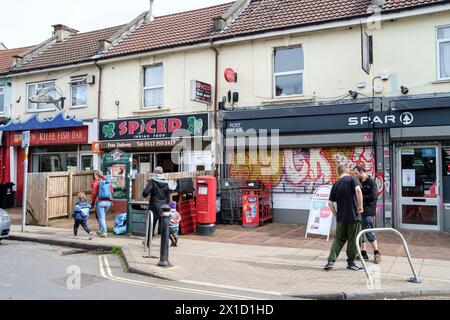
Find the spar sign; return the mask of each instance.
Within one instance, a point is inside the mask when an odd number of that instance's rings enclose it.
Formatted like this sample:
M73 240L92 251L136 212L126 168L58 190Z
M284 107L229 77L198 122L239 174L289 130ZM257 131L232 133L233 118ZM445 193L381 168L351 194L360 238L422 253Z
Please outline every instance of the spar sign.
M322 186L317 189L316 190L313 196L311 206L305 239L309 234L313 234L327 236L327 241L329 241L329 237L332 225L333 217L331 210L328 206L328 202L332 186L326 185L327 186Z

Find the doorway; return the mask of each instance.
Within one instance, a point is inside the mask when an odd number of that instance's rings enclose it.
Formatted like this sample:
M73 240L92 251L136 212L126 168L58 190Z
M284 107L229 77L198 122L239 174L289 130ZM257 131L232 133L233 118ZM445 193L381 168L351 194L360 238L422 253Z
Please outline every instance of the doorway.
M441 230L440 181L440 152L438 146L428 145L418 145L414 146L401 146L398 150L398 186L399 201L398 212L400 220L400 227L407 229L434 230L437 231Z

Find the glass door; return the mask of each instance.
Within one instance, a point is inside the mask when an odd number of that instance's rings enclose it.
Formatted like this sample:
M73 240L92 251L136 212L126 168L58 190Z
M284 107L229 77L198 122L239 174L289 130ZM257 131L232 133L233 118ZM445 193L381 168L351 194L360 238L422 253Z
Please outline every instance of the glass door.
M440 230L440 209L439 202L440 188L439 165L438 148L435 146L413 146L411 147L401 147L399 152L400 166L399 178L400 186L400 204L399 208L401 215L400 226L403 228L433 230Z

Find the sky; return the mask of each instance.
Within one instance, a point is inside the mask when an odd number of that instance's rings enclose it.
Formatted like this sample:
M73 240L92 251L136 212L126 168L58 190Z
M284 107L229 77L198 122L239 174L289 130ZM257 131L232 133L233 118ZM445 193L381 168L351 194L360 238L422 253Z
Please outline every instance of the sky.
M41 43L51 36L54 24L63 24L82 32L95 30L128 23L140 14L149 8L149 0L38 0L0 0L0 40L8 48L24 47ZM232 2L232 0L155 0L154 9L154 14L158 16L210 6L218 4Z

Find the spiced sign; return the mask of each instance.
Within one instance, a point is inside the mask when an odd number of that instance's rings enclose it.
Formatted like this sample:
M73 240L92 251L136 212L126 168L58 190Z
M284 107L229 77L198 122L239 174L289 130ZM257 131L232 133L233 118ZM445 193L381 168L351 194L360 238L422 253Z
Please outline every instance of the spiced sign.
M175 116L140 118L119 120L107 121L100 121L99 130L100 141L150 140L157 139L168 139L181 130L191 136L204 136L209 128L209 115L205 113L203 114L198 114Z

